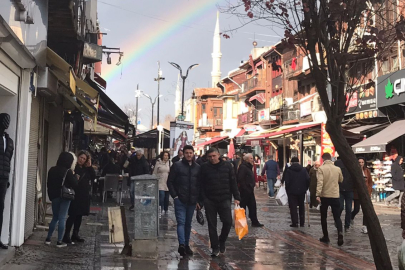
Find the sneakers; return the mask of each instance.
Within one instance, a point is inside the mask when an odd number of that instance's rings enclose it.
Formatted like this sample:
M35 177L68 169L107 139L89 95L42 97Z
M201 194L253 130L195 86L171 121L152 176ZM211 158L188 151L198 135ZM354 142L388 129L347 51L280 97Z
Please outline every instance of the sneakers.
M298 224L290 224L290 227L294 227L294 228L298 227Z
M252 223L252 227L263 227L264 225L258 222L259 223Z
M184 245L182 243L180 246L179 244L178 252L180 255L181 256L185 256L186 254L186 249Z
M194 255L194 253L192 249L191 250L190 246L185 246L185 251L187 255L192 256Z
M129 211L134 211L134 205L132 205L129 207Z
M72 242L76 242L81 243L85 242L85 239L81 238L78 233L79 232L75 232L74 230L72 237L71 238Z
M366 226L362 226L361 232L364 234L368 234L368 231Z
M276 197L272 196L268 195L268 196L270 199L274 199Z
M213 248L212 251L211 256L214 257L218 257L220 252L220 249L218 248Z
M46 245L50 245L51 243L51 239L47 238L46 237L45 243Z
M323 237L318 240L323 243L329 244L330 241L328 237L323 236Z
M62 240L62 242L66 243L67 244L74 244L74 242L72 242L71 238L66 235L65 235Z
M345 233L348 233L350 229L350 227L345 227Z
M338 246L342 246L344 242L343 240L343 236L342 232L339 232L338 237Z
M315 208L319 211L320 211L320 209L321 205L319 205Z
M58 241L56 247L58 248L62 248L67 246L67 244L60 241Z
M224 254L226 250L226 247L225 242L220 242L220 248L219 249L220 253Z
M354 219L351 219L350 225L353 226L354 226Z

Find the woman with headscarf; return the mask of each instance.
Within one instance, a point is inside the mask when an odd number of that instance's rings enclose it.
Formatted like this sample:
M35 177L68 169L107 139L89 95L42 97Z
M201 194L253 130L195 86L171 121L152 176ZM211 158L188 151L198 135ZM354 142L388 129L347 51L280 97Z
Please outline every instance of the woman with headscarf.
M78 159L77 164L75 168L75 174L78 181L78 185L75 190L76 195L69 208L69 216L66 223L66 229L63 241L68 244L71 244L75 242L84 242L85 240L79 236L79 232L82 221L82 217L89 215L90 211L90 198L91 200L90 192L91 182L96 178L95 172L92 166L90 154L86 151L80 151L78 155ZM72 237L70 237L70 233L73 226L74 227Z
M358 159L360 167L361 167L363 175L367 188L369 196L371 196L372 189L373 183L370 171L367 167L366 164L366 159L362 157L359 157ZM354 219L357 214L360 210L360 200L358 196L358 194L356 190L354 190L353 194L354 194L353 198L354 204L353 210L351 216L351 225L355 224L354 223ZM361 231L362 233L366 234L368 233L367 226L366 226L364 214L363 215L363 226Z
M52 203L52 220L49 225L49 229L45 244L50 245L51 243L51 238L58 222L58 232L57 247L66 247L66 243L62 242L63 235L65 230L66 218L71 201L61 197L62 182L66 188L76 188L78 184L77 178L73 175L77 160L75 154L68 152L62 152L59 157L56 165L50 169L48 173L47 188L48 196Z
M313 164L315 165L310 169L309 173L310 181L309 189L310 193L310 207L318 207L319 203L316 199L317 178L317 173L319 166L320 168L320 163L321 162L317 161Z

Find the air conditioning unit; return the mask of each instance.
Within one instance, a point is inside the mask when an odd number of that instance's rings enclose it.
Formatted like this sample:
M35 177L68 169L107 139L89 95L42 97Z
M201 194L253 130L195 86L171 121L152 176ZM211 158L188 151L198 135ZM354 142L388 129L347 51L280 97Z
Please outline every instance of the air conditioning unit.
M300 117L300 110L295 110L297 111L289 111L288 114L288 119L290 120L299 119Z

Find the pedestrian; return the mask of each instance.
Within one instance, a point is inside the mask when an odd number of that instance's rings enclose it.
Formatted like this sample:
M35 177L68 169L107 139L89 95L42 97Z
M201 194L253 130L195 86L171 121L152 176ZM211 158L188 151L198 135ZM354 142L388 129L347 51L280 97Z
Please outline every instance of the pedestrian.
M361 157L358 158L358 159L360 167L361 167L363 175L366 185L369 196L371 197L371 195L373 183L370 170L367 167L365 158ZM351 223L353 226L355 216L359 213L360 209L360 200L356 191L354 191L354 205L353 210L351 213ZM368 232L366 224L366 220L363 212L363 224L361 232L365 234L369 233Z
M320 211L321 215L321 224L322 228L323 236L320 240L321 242L328 243L330 242L328 233L327 224L327 214L329 206L331 207L335 223L338 233L338 244L340 247L344 243L343 239L342 224L340 217L340 204L339 183L343 181L343 177L341 169L334 165L331 160L331 156L329 153L325 153L321 156L324 161L322 165L318 168L317 177L317 185L316 198L319 203L321 203Z
M63 240L63 242L67 244L71 244L75 242L84 242L85 240L79 236L79 233L82 221L82 216L88 216L90 212L90 191L91 183L96 177L95 171L92 167L91 159L90 154L86 151L80 151L78 155L78 159L77 164L75 168L75 174L78 180L78 184L75 190L75 198L71 203L68 212L69 216L66 222L66 228ZM73 226L73 233L70 237L71 230Z
M345 232L349 232L348 231L350 228L352 217L352 207L354 196L353 182L352 177L340 158L338 158L338 160L333 164L336 166L340 168L342 172L343 178L343 182L339 183L340 205L340 215L342 214L343 210L345 210L345 214L344 225Z
M240 207L244 208L246 210L247 206L249 210L249 217L252 223L252 227L263 227L264 225L259 222L257 216L257 209L255 196L254 191L255 186L258 187L258 182L257 184L254 177L253 166L254 161L252 154L248 154L244 156L244 160L239 167L237 177L237 182L241 199L240 203Z
M312 169L312 165L308 163L308 166L307 164L306 168L308 175L311 169Z
M318 211L319 210L318 208L319 204L317 200L316 199L317 178L317 173L318 169L320 166L320 162L318 161L316 161L311 169L309 173L310 181L309 192L310 190L310 207L316 207Z
M200 167L203 163L207 162L207 157L205 153L204 155L203 155L198 159L197 159L196 163L200 165Z
M156 175L159 181L159 201L160 211L161 213L164 211L166 215L168 211L169 201L169 191L167 183L168 177L170 170L170 168L172 164L170 160L170 154L168 151L165 151L161 152L160 157L157 161L152 174Z
M305 167L299 164L299 160L296 156L291 159L291 166L284 171L285 177L285 186L289 205L292 224L291 223L290 227L298 227L297 207L299 207L299 218L300 226L304 228L305 222L305 195L309 187L310 179Z
M135 176L147 174L149 174L149 165L144 155L142 150L138 149L135 153L137 153L131 157L129 161L129 172L130 176L127 181L127 185L130 186L130 195L131 205L129 209L131 212L134 208L134 199L135 187L134 182L130 180L130 177Z
M178 151L178 155L174 157L173 156L172 162L174 163L179 161L183 158L184 154L183 150L185 149L179 149Z
M386 204L388 205L390 201L391 201L396 198L399 197L398 208L401 204L401 200L404 192L405 186L404 179L403 174L404 176L404 171L401 166L403 162L403 157L398 155L391 167L392 183L392 188L395 190L393 194L386 198Z
M201 181L201 197L204 206L208 224L209 234L212 251L211 255L215 257L219 255L220 252L224 253L226 249L226 241L232 225L231 204L232 198L233 196L235 206L240 204L240 197L234 172L232 165L219 159L220 155L218 149L212 148L207 151L208 161L201 166L201 171L200 175ZM218 214L223 224L219 238L217 231L217 218Z
M241 152L238 152L235 154L235 158L232 163L233 163L233 165L235 176L237 173L237 171L240 164L242 160L242 154Z
M260 159L259 155L256 154L254 160L254 164L256 168L256 174L260 174L261 157Z
M267 183L268 195L270 198L274 198L274 185L277 179L280 175L280 170L277 162L273 160L273 155L269 155L267 160L263 167L261 175L263 176L265 173L267 178Z
M56 166L52 167L48 172L47 187L48 196L52 203L52 219L49 225L49 230L44 244L50 245L52 235L58 222L58 232L57 247L65 247L68 245L62 242L65 230L66 220L67 215L71 201L61 197L62 182L66 188L76 188L78 184L78 180L74 175L74 170L76 165L77 159L73 153L67 152L62 152L59 156Z
M169 191L171 196L174 200L175 215L177 223L177 233L179 245L178 251L181 256L189 255L193 255L193 252L189 245L191 230L191 222L198 202L200 191L200 181L199 177L200 173L200 167L194 160L194 148L190 145L186 145L184 148L184 155L181 161L174 163L171 167L167 182Z

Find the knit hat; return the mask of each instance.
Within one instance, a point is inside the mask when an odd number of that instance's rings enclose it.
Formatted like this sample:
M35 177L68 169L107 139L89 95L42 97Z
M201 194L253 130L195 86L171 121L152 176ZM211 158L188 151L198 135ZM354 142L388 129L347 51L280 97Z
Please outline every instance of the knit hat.
M291 163L299 163L299 161L298 157L292 157L291 159Z

